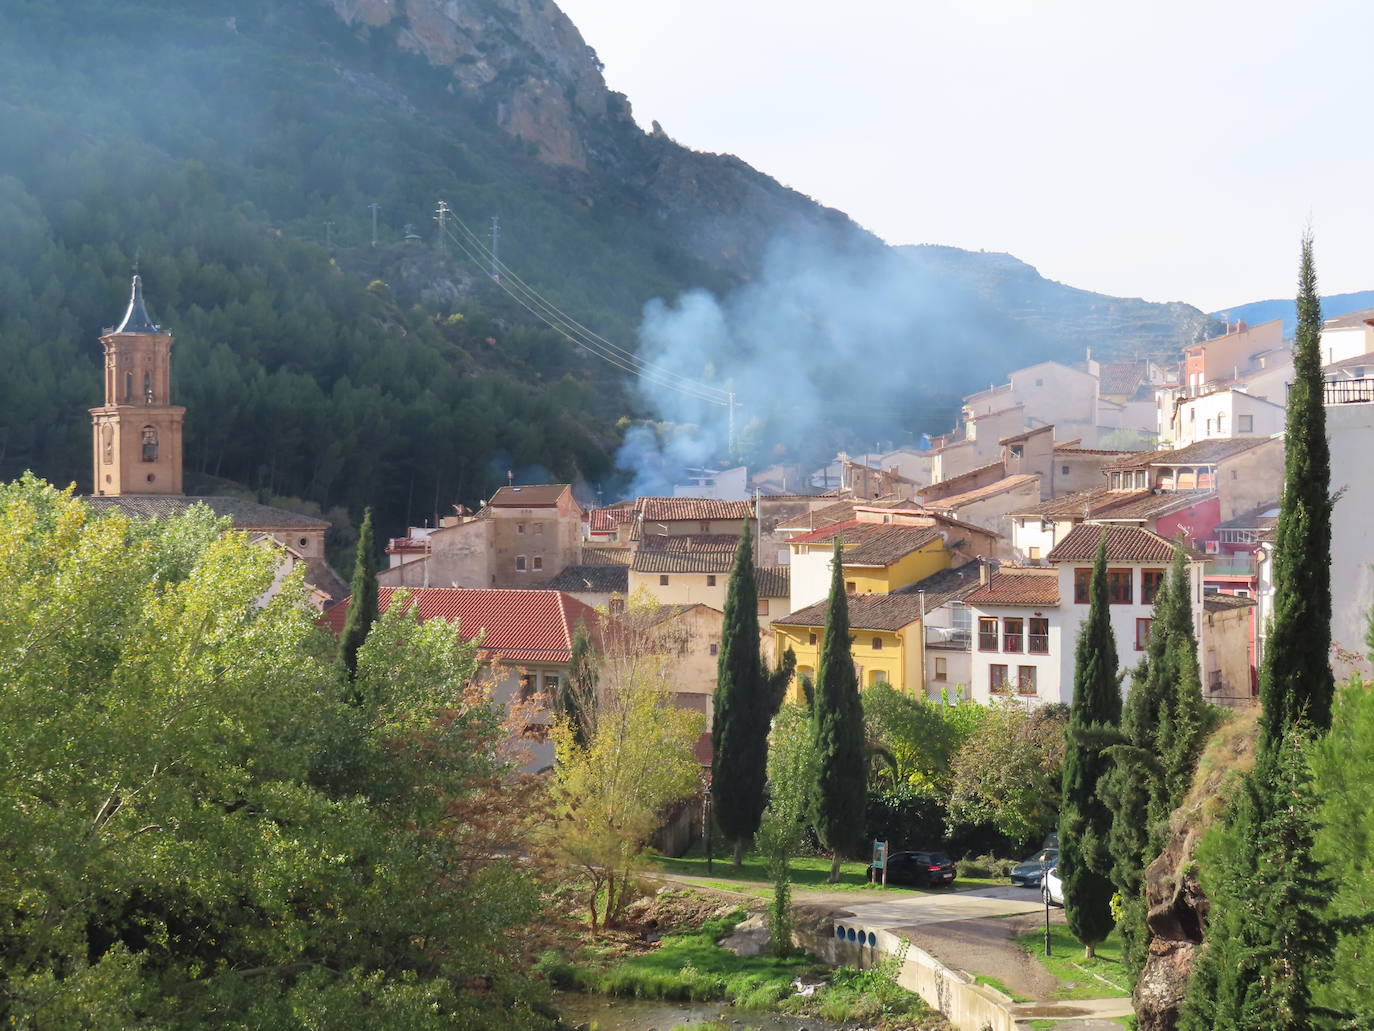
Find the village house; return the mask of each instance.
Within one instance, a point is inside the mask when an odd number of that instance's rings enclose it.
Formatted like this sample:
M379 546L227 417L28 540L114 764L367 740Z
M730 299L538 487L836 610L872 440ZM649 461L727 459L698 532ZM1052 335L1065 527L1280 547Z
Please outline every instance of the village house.
M1202 684L1204 697L1213 704L1244 709L1257 703L1258 681L1254 647L1254 616L1257 603L1252 597L1218 592L1204 593L1202 633L1200 639Z
M556 590L570 595L588 606L614 615L624 610L625 601L629 593L629 567L622 565L588 565L581 564L568 566L555 577L537 586L541 589Z
M1365 309L1326 320L1322 330L1320 342L1320 360L1326 365L1340 363L1348 359L1371 354L1374 350L1374 309Z
M171 351L175 337L150 319L143 296L141 277L133 276L130 304L118 326L103 332L105 405L89 410L92 422L92 494L86 499L97 512L118 511L138 520L178 516L194 505L203 505L261 543L274 542L281 550L277 581L280 585L285 570L304 564L306 584L317 602L336 600L347 593L347 586L330 565L325 554L325 536L331 524L319 518L231 496L187 496L183 494L183 407L171 404Z
M533 754L526 768L533 770L545 768L553 761L553 746L545 740L549 716L547 702L556 695L569 674L574 636L581 626L594 636L601 632L599 613L564 593L549 590L483 589L433 587L405 589L420 621L441 618L457 625L460 638L468 642L480 639L478 654L481 665L479 681L490 683L496 701L508 705L515 700L532 703L533 709L525 734ZM337 636L343 630L352 596L326 610L320 623ZM378 590L378 613L386 613L400 588L382 587Z
M527 588L558 574L567 566L578 563L581 553L585 513L568 484L501 486L474 516L460 508L434 528L412 528L407 537L390 540L386 550L392 564L378 573L380 585L399 586Z
M1372 671L1366 646L1369 614L1374 603L1374 476L1369 475L1374 451L1374 375L1358 379L1350 378L1325 384L1323 396L1330 448L1331 490L1336 499L1332 513L1331 574L1333 642L1342 650L1335 657L1334 665L1339 678L1357 672L1368 677ZM1272 594L1260 600L1262 607L1257 619L1261 628L1272 611ZM1272 549L1272 542L1264 543L1265 550Z
M1099 541L1106 535L1110 616L1122 673L1136 665L1148 642L1154 598L1173 560L1174 542L1141 527L1083 524L1074 528L1047 556L1050 567L1005 567L992 574L986 587L970 594L966 600L973 616L975 640L972 667L972 696L982 701L994 696L1015 695L1040 701L1071 701L1074 666L1074 646L1088 613L1090 577ZM1202 561L1196 556L1189 556L1195 634L1202 633Z
M719 652L723 630L723 612L718 608L696 603L632 607L617 621L645 639L642 645L669 657L675 704L706 716L706 728L709 733L713 714L713 697L717 685Z
M1260 356L1284 350L1283 322L1280 318L1252 327L1242 321L1227 325L1227 331L1223 335L1193 344L1183 349L1183 389L1187 396L1195 397L1238 379L1242 374L1258 369Z
M1266 438L1284 431L1285 410L1283 405L1236 389L1225 388L1193 396L1180 396L1169 411L1160 410L1160 439L1176 449L1204 440L1256 437Z
M790 543L792 550L790 611L795 612L826 598L831 585L834 541L839 538L842 549L842 569L847 593L858 595L889 594L950 566L953 555L947 546L947 531L935 526L926 527L866 522L855 519L795 536Z

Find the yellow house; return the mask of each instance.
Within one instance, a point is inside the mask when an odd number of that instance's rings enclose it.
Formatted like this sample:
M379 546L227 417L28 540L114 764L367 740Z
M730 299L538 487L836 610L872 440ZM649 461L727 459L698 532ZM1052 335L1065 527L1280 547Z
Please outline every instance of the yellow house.
M916 593L851 595L848 600L852 656L861 689L885 682L900 690L916 693L923 690L922 668L924 663L922 628L922 597ZM798 674L814 678L823 641L828 601L821 601L774 621L775 653L781 655L790 647L796 655ZM796 696L800 695L799 683L793 690Z
M949 532L938 526L918 526L850 520L799 535L788 540L791 551L791 605L795 611L827 597L831 578L831 563L835 538L840 538L846 592L853 595L888 594L913 584L951 566L953 557L947 542Z

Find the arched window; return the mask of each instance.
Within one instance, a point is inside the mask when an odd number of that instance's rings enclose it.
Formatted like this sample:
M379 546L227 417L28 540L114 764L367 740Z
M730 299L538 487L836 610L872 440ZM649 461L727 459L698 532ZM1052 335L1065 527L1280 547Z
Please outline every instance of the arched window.
M133 376L132 372L126 372L124 379L124 399L125 403L132 403L133 395Z
M145 372L143 376L143 389L145 404L153 404L152 376L150 372Z
M156 462L158 458L158 434L156 428L152 426L145 426L142 430L141 438L142 442L142 460L146 462Z
M103 464L112 464L113 460L113 429L110 423L106 422L101 425L100 436L101 434L101 447Z

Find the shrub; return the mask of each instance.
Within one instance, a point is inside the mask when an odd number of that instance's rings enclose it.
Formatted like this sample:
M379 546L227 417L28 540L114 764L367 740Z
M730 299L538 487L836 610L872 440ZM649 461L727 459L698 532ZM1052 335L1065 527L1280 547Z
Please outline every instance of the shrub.
M1018 861L1010 859L1000 859L988 853L971 858L964 858L956 861L956 869L958 877L979 878L995 878L1009 876L1011 869Z

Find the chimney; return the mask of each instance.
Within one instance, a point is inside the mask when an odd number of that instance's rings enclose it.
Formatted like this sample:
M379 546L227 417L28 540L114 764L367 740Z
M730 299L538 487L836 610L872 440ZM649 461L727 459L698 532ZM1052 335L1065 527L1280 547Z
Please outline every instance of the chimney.
M979 581L981 586L988 586L990 583L990 564L986 562L979 562Z

